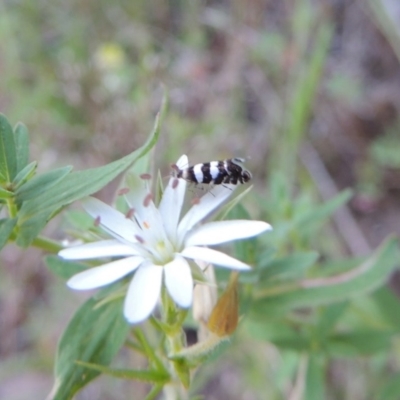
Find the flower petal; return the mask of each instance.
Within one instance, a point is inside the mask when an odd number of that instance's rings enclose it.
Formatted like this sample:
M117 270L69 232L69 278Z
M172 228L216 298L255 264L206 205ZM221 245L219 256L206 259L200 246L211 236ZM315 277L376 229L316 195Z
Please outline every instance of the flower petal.
M125 300L124 307L124 314L129 323L135 324L145 320L151 313L155 307L160 293L163 267L148 263L141 266L135 274L132 281L129 286Z
M166 232L170 239L175 242L177 234L177 228L182 207L184 200L187 184L186 180L173 177L169 181L168 185L163 194L159 207L160 212ZM189 165L188 157L186 155L182 155L177 161L176 166L180 169L187 168Z
M197 259L205 261L223 267L225 267L237 270L249 270L252 268L250 266L240 261L221 252L211 249L204 247L188 247L181 251L179 255L192 259Z
M188 308L192 304L193 288L193 281L190 268L188 262L183 258L177 255L174 260L164 266L165 276L165 284L169 293L174 301L182 308Z
M154 247L157 242L164 242L168 247L168 243L161 215L159 211L154 204L149 187L149 182L139 177L133 173L131 173L126 176L126 183L130 190L125 196L127 202L134 211L134 217L141 228L138 234L149 246Z
M134 256L111 262L98 267L91 268L75 275L67 281L67 284L70 288L78 290L86 290L101 287L114 282L135 270L143 261L143 257Z
M116 238L122 238L132 243L136 243L137 241L135 235L139 235L140 231L136 223L127 218L123 214L97 199L92 197L88 197L81 202L85 210L94 218L100 218L100 225L109 233Z
M271 225L265 222L261 221L235 220L230 220L224 221L211 222L201 226L190 232L185 241L186 246L203 245L213 245L227 242L235 240L247 238L255 236L272 229Z
M172 241L176 241L177 228L182 207L184 200L187 183L185 179L171 178L164 192L159 206L159 210L161 215L166 232L169 237Z
M195 225L206 217L227 199L233 192L236 187L235 185L220 185L220 186L212 188L210 192L207 193L199 199L199 202L195 204L191 208L182 219L178 227L178 234L180 238Z
M103 257L120 256L125 256L138 255L138 251L132 247L124 244L116 240L105 240L101 241L74 246L69 247L62 250L57 254L64 259L75 260L79 260L99 258Z

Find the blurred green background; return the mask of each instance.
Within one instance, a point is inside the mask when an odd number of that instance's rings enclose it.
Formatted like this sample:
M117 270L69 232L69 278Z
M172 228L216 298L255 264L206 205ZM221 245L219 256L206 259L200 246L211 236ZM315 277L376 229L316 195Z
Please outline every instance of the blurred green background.
M244 203L250 214L276 224L291 218L293 209L330 199L346 187L354 188L353 198L321 233L305 239L292 236L285 248L289 255L292 249L315 250L328 260L367 255L391 232L399 233L400 155L400 4L395 0L323 0L143 1L47 1L7 0L0 3L0 109L13 124L23 120L31 134L31 158L39 160L40 171L72 163L76 169L98 166L116 159L139 147L151 130L165 85L169 93L169 106L153 162L168 177L170 164L185 152L192 163L238 156L248 158L246 165L253 174L255 187ZM41 253L34 250L24 252L11 245L2 252L0 290L0 399L44 399L51 387L53 359L57 341L80 300L43 266ZM229 354L200 371L195 387L208 399L300 399L288 386L299 360L290 351L281 353L273 344L251 340L240 330L233 340ZM397 366L400 360L400 342L392 335L389 344L371 357L358 355L331 362L327 377L327 399L374 399L379 388L398 384ZM101 377L78 395L77 399L110 399L143 398L146 386ZM269 210L279 210L262 215L261 203L268 203L270 190L279 191L280 178L283 194ZM60 240L65 236L56 224L49 224L47 234ZM397 274L391 279L391 294L400 292ZM113 195L113 187L100 193L107 202ZM139 363L126 354L120 358L128 363Z

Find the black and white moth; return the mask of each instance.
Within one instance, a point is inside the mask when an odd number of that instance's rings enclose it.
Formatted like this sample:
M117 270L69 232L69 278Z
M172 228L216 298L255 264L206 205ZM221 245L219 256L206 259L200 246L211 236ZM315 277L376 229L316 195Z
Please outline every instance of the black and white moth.
M246 159L240 158L233 158L221 161L214 161L196 164L187 168L181 169L175 165L173 165L175 172L175 176L197 184L231 184L235 185L239 183L243 184L251 180L252 176L250 172L244 169L241 165Z

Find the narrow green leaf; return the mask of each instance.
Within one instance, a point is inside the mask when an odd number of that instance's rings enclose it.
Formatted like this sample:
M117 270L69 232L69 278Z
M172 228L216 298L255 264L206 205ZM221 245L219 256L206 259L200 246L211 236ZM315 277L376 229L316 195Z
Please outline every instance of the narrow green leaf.
M55 255L45 257L46 264L51 271L56 275L66 280L70 278L74 275L78 273L88 269L88 266L80 263L65 260Z
M11 126L8 121L4 115L0 113L0 174L5 177L7 182L11 182L15 176L17 171L17 166L16 149L14 135Z
M396 331L364 330L360 332L355 332L336 334L330 337L326 348L329 354L334 357L350 357L367 355L371 355L378 352L389 349L391 344L391 341L397 333Z
M281 312L291 309L305 307L311 307L343 301L359 295L370 292L384 284L395 266L398 255L397 238L390 237L362 264L358 267L343 274L327 278L323 278L300 282L289 287L289 290L278 293L274 292L262 291L255 296L261 299L255 302L255 309L273 312Z
M326 377L327 362L325 357L321 355L317 354L312 354L308 360L308 366L305 385L305 392L303 398L309 400L317 400L326 399L326 391L325 387Z
M4 218L6 219L0 219L0 250L4 247L8 240L16 224L17 220L16 218L12 219Z
M17 239L17 245L24 247L28 246L37 235L38 235L52 215L70 203L88 196L98 191L131 165L150 151L157 141L160 133L160 114L162 116L166 101L164 96L161 112L157 116L153 130L144 145L130 154L120 159L101 167L71 173L60 182L41 195L31 200L24 202L21 208L19 216L19 223L20 233Z
M17 167L17 172L18 172L25 168L29 161L29 135L27 127L23 123L19 122L14 128L14 134L16 147Z
M17 188L22 185L30 179L34 174L36 170L37 166L37 162L35 161L27 165L21 170L18 173L15 178L13 182L14 187Z
M129 327L122 315L122 301L109 302L101 307L96 308L97 301L92 298L83 304L73 317L63 335L58 346L55 365L55 384L53 390L53 400L66 400L71 398L88 383L100 374L100 372L78 365L77 361L92 363L100 365L109 365L116 354L122 346L128 334Z
M50 188L54 186L63 180L69 173L73 167L72 166L68 166L60 168L35 176L25 184L19 187L16 193L16 201L20 204L25 201L38 197L43 198L43 193L48 193Z
M275 343L274 344L281 349L299 351L310 351L311 345L308 337L296 327L291 327L287 321L283 321L279 318L265 318L261 314L257 318L253 318L246 321L245 327L253 339Z
M320 315L319 316L317 329L318 331L318 336L322 338L326 337L334 328L336 324L339 320L348 307L349 302L341 302L335 304L329 305L319 310Z
M328 218L339 208L344 204L348 202L352 196L353 192L349 189L346 189L333 198L326 202L316 207L311 208L306 212L300 215L295 218L295 223L299 226L303 227L303 229L308 229L313 228L313 224L319 223Z
M14 197L14 192L9 191L9 190L4 189L0 187L0 199L5 199L9 198Z
M267 259L267 265L259 265L262 270L260 274L260 279L264 281L276 278L285 279L291 278L292 279L303 277L307 269L314 265L320 255L315 252L299 252L288 256L268 261Z
M396 373L396 374L389 376L385 383L382 385L376 398L378 400L398 400L400 397L400 373Z

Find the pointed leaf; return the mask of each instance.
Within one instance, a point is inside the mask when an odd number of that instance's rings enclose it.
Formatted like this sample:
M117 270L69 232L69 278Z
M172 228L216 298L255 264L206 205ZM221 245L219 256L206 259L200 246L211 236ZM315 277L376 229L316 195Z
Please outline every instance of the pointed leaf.
M19 221L20 233L17 239L17 245L24 247L28 246L44 227L51 216L65 206L77 200L88 196L98 191L131 165L150 151L157 141L160 133L160 117L165 109L166 99L164 96L162 107L160 112L157 116L153 130L144 145L130 154L120 159L101 167L71 173L60 182L45 193L31 200L24 202L20 210Z
M17 162L15 141L13 131L8 121L4 115L0 113L0 174L5 178L7 182L11 182L15 176L17 171Z
M14 133L16 149L17 165L17 172L18 172L25 168L29 161L29 135L27 127L23 123L19 122L14 128Z
M327 358L319 354L314 353L309 357L308 361L306 378L305 387L304 399L311 400L317 400L326 399L326 390L325 386L326 384L327 362Z
M12 219L4 218L6 219L0 219L0 250L4 247L8 240L16 224L17 220L16 218Z
M52 255L46 257L45 260L46 264L51 271L56 275L66 280L70 278L74 275L80 272L87 270L88 266L78 262L70 261L65 260L58 256Z
M35 176L25 184L20 186L16 192L16 199L17 203L21 203L28 200L33 199L37 197L42 197L43 193L48 193L49 189L54 186L62 180L72 170L72 166L68 166L60 168Z
M261 291L257 296L260 300L255 303L254 309L258 312L282 312L285 310L304 307L313 307L319 305L340 302L362 294L370 292L384 284L395 267L398 256L397 239L392 237L386 240L365 262L358 267L345 273L336 276L305 281L294 284L286 291L275 294ZM276 293L276 287L274 291Z
M73 317L63 335L58 346L55 367L55 384L52 393L52 400L66 400L71 398L88 383L100 374L101 372L78 365L77 361L92 363L106 366L110 364L115 355L123 345L129 331L129 327L122 315L122 301L109 302L96 308L97 301L92 298L83 304Z
M317 261L319 254L315 252L305 252L301 253L295 253L289 256L283 257L277 259L269 260L266 265L262 264L258 267L263 269L260 274L260 279L265 281L276 278L299 278L304 276L305 271L313 265Z
M9 198L14 197L14 192L9 191L9 190L4 189L0 187L0 199L5 199Z
M400 397L400 372L397 373L393 375L391 373L387 378L387 379L382 386L379 391L379 393L376 398L378 400L398 400Z
M17 188L29 180L34 174L36 170L37 166L37 162L35 161L27 165L21 170L18 173L14 179L13 184L15 188Z
M326 348L329 354L335 357L349 357L369 355L389 349L392 340L397 332L393 330L384 331L374 330L362 330L364 331L336 334L331 336Z

